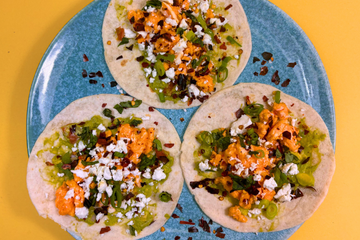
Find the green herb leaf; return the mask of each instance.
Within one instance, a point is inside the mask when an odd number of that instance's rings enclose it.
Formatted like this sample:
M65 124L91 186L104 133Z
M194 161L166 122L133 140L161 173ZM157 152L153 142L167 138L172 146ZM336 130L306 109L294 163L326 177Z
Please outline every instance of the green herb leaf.
M171 199L172 201L171 194L165 191L162 191L159 195L160 200L164 202L169 202Z
M239 46L240 47L242 47L242 45L235 40L235 39L230 36L227 36L226 38L231 44L235 44Z
M178 29L177 27L176 34L177 34L181 36L182 36L185 30L185 29L179 27Z
M158 150L156 151L162 151L162 145L160 141L161 140L155 139L154 139L153 143L154 147Z
M280 91L276 91L275 94L275 101L278 105L279 104L281 100L280 97Z
M110 118L114 118L113 114L112 116L112 111L110 109L106 108L103 110L104 117L105 116Z
M133 101L136 103L133 105L132 106L132 101L120 102L120 106L124 108L135 108L139 107L142 103L142 100L137 100Z
M277 158L281 158L282 156L282 155L279 149L277 147L275 154Z
M118 104L117 103L114 107L114 109L115 109L120 113L118 114L122 114L122 113L124 109L123 107L122 107Z
M138 165L138 169L141 171L145 170L146 168L151 166L155 164L156 160L156 155L155 155L148 157L148 156L144 154L143 153L140 157L141 160L139 164Z
M264 107L262 104L254 103L251 104L246 106L245 107L243 110L245 114L251 117L258 117L261 112L263 111Z
M147 1L147 2L145 6L148 7L153 7L157 9L160 9L162 5L162 2L158 0L151 0Z
M187 11L182 12L185 13L186 16L192 20L192 22L197 23L198 22L197 18L193 15L192 16L191 12Z
M158 75L159 76L163 76L165 73L165 69L162 62L159 60L155 63L155 66L154 66Z
M116 157L123 158L127 155L126 153L114 152L114 156Z
M126 44L130 43L129 42L129 39L125 37L123 37L121 41L118 45L119 46Z
M135 228L131 225L129 225L130 234L133 236L135 236L135 230L136 232Z
M240 177L232 174L229 175L233 181L233 187L232 185L233 190L245 190L252 186L255 182L253 179L253 176L250 175L249 177L245 178Z

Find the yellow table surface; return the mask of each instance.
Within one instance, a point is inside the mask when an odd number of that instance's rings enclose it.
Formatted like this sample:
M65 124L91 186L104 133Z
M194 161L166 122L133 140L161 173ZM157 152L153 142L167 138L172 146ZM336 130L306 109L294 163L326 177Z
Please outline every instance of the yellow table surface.
M37 67L48 46L59 31L74 15L92 1L88 0L31 0L20 0L16 1L0 0L0 101L2 110L0 120L0 226L0 239L73 239L70 235L50 220L43 219L37 213L29 198L26 185L26 171L28 159L26 145L26 114L29 91ZM314 45L322 60L328 75L335 103L337 132L336 147L336 171L331 184L329 192L324 202L314 214L290 239L294 240L315 239L360 239L360 205L359 181L360 173L359 139L360 131L360 113L359 109L360 97L360 42L360 0L272 0L272 2L283 10L300 25Z

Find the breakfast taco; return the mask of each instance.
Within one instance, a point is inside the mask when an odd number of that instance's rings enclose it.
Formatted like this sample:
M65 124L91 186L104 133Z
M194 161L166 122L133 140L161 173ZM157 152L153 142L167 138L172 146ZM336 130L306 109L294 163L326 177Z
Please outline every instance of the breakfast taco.
M238 0L223 1L219 0L203 0L199 1L183 0L167 0L163 1L155 0L111 0L104 18L102 34L105 58L107 64L114 78L126 92L152 106L169 109L187 108L199 105L206 100L216 91L232 85L237 79L247 63L251 52L251 35L246 16L242 7Z
M34 145L28 163L27 184L31 200L42 217L49 218L60 224L65 229L78 235L83 239L131 239L140 238L150 234L161 228L175 208L181 192L183 181L179 160L180 139L174 127L168 119L157 111L138 100L125 96L103 94L87 97L74 101L57 115L47 126Z
M315 212L326 196L335 168L334 154L326 125L317 112L307 104L295 98L285 94L270 86L256 83L243 83L238 85L222 90L201 106L194 115L185 133L181 149L181 164L187 185L200 207L210 218L223 226L239 232L250 232L277 231L293 227L304 222Z

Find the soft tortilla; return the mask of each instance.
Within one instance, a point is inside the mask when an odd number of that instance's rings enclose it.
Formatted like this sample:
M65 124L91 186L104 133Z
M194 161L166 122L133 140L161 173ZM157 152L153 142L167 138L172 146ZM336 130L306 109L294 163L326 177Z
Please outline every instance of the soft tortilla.
M176 104L172 101L168 101L161 103L157 94L147 87L147 81L140 65L135 58L142 55L138 48L135 48L131 51L125 49L125 45L118 47L115 29L120 26L129 29L133 29L127 18L127 13L124 18L118 19L115 5L119 4L126 7L127 10L140 9L144 7L147 0L134 0L130 6L128 0L112 0L109 4L104 18L102 34L105 58L107 64L114 78L118 83L126 92L135 97L141 99L148 104L152 106L167 109L180 109L198 106L202 103L198 100L194 100L190 106L180 100ZM228 64L229 72L228 78L221 84L217 83L215 87L218 90L233 85L245 67L250 56L252 47L251 34L247 19L244 11L239 1L237 0L222 1L218 0L213 0L213 3L217 5L221 4L226 6L232 3L233 7L228 10L230 14L225 17L229 20L229 24L236 29L236 34L239 38L238 40L242 45L243 52L241 55L239 66L236 61L232 61ZM120 60L116 60L120 55L124 57ZM111 40L111 45L106 44Z
M79 235L84 239L137 239L151 234L160 228L167 220L164 215L173 213L180 195L183 183L183 179L179 161L180 139L174 127L167 118L157 111L149 112L149 106L145 104L141 104L138 108L133 108L125 109L121 115L115 110L111 108L119 102L133 100L130 97L117 95L103 94L82 98L75 101L69 105L63 110L48 124L43 132L37 140L33 148L28 162L27 183L29 193L32 201L40 215L45 218L50 218L61 225L64 229L72 231ZM56 132L61 132L61 127L70 123L76 123L88 120L95 115L102 115L102 104L107 102L107 107L112 109L115 117L129 117L133 114L138 117L150 116L150 120L144 120L142 124L138 126L147 128L154 127L156 130L155 134L162 143L175 143L172 148L165 148L174 158L174 164L166 182L159 186L159 192L164 191L171 192L173 201L165 203L159 200L158 195L152 197L153 201L157 203L155 222L143 230L137 237L133 237L126 233L124 227L117 225L111 226L111 231L106 233L101 237L99 233L101 228L105 227L104 218L97 224L90 226L86 223L82 222L78 222L75 218L68 215L64 216L58 214L58 210L55 206L55 186L44 180L43 175L47 167L44 160L51 161L52 155L44 153L43 155L51 159L38 158L35 153L44 148L43 144L44 140ZM156 121L158 125L153 124Z
M208 101L202 105L194 115L185 133L181 149L181 164L184 176L189 189L194 196L196 201L207 216L223 226L239 232L259 232L260 228L264 231L269 231L272 221L274 224L270 231L278 231L293 227L304 222L313 214L323 201L328 191L331 180L335 170L335 161L333 149L330 140L328 130L324 122L319 115L312 107L301 101L284 93L281 93L281 101L285 102L295 117L301 118L304 113L307 125L313 129L316 128L327 135L326 139L322 141L319 147L320 154L323 154L321 163L314 174L316 192L310 189L302 188L301 189L305 196L282 204L278 215L274 221L267 220L256 220L248 217L248 223L242 223L235 220L231 217L227 215L227 211L232 205L228 200L219 201L216 195L210 194L203 189L193 189L189 186L190 181L198 181L202 179L194 168L193 153L201 145L196 141L195 136L201 131L211 131L218 128L228 128L232 122L236 120L235 113L241 105L245 106L245 96L249 96L251 100L262 104L266 107L269 106L262 101L263 96L271 97L272 92L279 89L266 85L257 83L242 83L237 85L223 90L216 94Z

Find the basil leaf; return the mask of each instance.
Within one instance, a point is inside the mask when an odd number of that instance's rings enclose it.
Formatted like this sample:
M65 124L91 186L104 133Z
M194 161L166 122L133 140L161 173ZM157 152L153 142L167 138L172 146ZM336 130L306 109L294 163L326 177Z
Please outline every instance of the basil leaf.
M124 109L123 107L122 107L118 104L117 103L114 107L114 109L115 109L120 113L118 114L122 114L122 113Z
M135 236L135 230L136 232L135 228L131 225L129 225L130 234L133 236Z
M145 7L153 7L157 9L160 9L162 5L162 2L158 0L150 0L146 3Z
M131 118L130 124L129 122L130 126L135 127L141 124L142 123L142 119L138 118L133 118L132 120Z
M144 154L143 153L140 157L141 160L139 164L138 165L138 169L141 171L145 170L146 168L155 164L156 160L156 155L151 156L149 157Z
M253 176L250 175L249 177L245 178L240 177L232 174L229 175L233 181L233 187L232 185L233 190L245 190L251 187L255 182L253 179Z
M282 156L282 155L279 149L277 147L275 154L277 158L281 158Z
M82 161L82 165L86 166L90 165L94 165L98 163L99 163L99 161L95 161L91 162Z
M110 109L106 108L103 110L104 117L105 116L110 118L114 118L113 114L112 116L112 111Z
M142 100L135 100L134 102L136 103L133 105L132 104L133 101L132 101L120 102L120 106L124 108L136 108L140 106L142 102Z
M172 201L171 194L165 191L164 191L160 193L159 196L160 200L164 202L169 202L171 199Z

